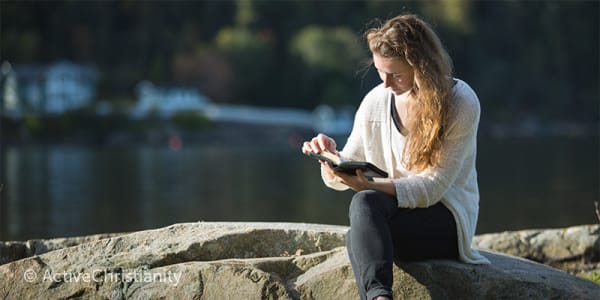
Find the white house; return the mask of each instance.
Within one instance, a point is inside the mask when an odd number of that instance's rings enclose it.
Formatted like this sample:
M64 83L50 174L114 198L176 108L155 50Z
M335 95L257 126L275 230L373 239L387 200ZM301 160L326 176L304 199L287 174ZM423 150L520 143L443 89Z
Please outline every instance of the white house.
M2 80L0 82L3 84L0 86L1 92L2 92L0 96L2 100L0 103L2 105L1 110L3 114L8 116L15 117L20 117L22 109L19 100L18 89L17 76L12 68L11 64L7 62L3 62L0 68L0 72Z
M95 88L98 77L98 73L94 68L80 65L67 61L61 61L48 66L36 65L17 65L13 67L7 62L2 63L2 84L1 89L3 112L8 115L20 116L24 113L41 114L61 114L71 110L82 108L91 104L95 96Z
M44 112L58 114L63 113L69 110L83 108L91 104L95 94L95 83L98 76L96 71L90 68L75 64L67 61L63 61L50 66L46 72L46 79L44 83L45 99L43 106Z
M169 117L180 111L203 111L210 101L207 97L203 95L195 88L179 87L159 87L148 81L142 81L137 86L137 94L138 100L131 112L132 117L137 118L142 118L146 116L150 113L155 113L164 118Z

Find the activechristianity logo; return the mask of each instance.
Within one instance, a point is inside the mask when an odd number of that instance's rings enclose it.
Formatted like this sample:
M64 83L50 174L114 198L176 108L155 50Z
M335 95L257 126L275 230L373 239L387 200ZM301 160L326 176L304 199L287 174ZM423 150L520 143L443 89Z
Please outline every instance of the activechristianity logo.
M64 283L88 283L92 282L99 283L117 283L121 282L126 283L134 282L149 283L168 283L176 286L180 283L181 275L183 274L169 271L164 273L160 272L154 272L142 269L125 270L121 269L112 270L106 269L99 269L86 272L60 272L54 273L49 270L44 271L41 277L41 282ZM23 273L23 278L26 282L31 283L37 282L40 276L36 270L28 269Z

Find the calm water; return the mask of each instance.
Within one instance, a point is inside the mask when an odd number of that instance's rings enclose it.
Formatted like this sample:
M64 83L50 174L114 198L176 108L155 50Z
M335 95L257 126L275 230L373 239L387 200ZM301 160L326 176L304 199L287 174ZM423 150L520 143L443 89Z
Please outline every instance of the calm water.
M206 221L261 221L308 222L347 225L347 209L352 192L337 192L325 188L320 180L317 163L287 146L279 148L236 148L192 146L173 152L167 147L144 146L122 149L97 149L79 146L20 146L4 148L2 180L4 184L0 206L0 240L13 240L82 235L105 232L119 232L155 228L181 222ZM597 222L592 202L600 200L599 185L599 156L598 137L578 138L480 140L478 165L481 197L481 206L478 233L529 228L558 227Z

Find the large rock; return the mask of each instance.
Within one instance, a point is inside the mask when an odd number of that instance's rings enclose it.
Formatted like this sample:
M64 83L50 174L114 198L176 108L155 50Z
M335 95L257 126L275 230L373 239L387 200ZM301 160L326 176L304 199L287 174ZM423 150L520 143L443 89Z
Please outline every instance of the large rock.
M6 242L0 241L0 265L13 261L33 256L60 249L74 246L85 243L122 235L122 233L110 233L108 234L99 234L86 236L48 239L36 239L25 241L10 241Z
M0 266L0 299L65 298L79 297L84 298L141 299L166 297L172 299L358 299L358 294L344 246L346 227L287 223L201 223L175 224L161 229L137 232L89 242L8 263ZM518 299L597 299L600 295L600 286L544 265L518 258L490 252L482 253L492 261L491 265L476 266L445 260L405 263L395 268L394 294L401 299L479 299L483 298Z
M600 260L600 225L596 224L557 229L538 229L515 231L511 231L479 235L474 238L473 245L480 248L488 249L541 262L565 261L579 259Z

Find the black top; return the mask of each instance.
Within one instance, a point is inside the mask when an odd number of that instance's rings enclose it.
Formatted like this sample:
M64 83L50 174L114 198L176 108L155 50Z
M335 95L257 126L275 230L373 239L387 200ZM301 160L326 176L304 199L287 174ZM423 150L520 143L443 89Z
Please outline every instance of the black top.
M394 104L395 102L394 96L392 93L391 98L392 96L391 107L391 115L394 122L395 126L400 133L404 136L408 135L408 130L404 127L396 109ZM454 87L458 82L456 79L452 79Z
M404 136L406 136L408 132L406 128L404 127L396 109L394 103L395 103L394 99L392 99L391 104L391 115L395 126L398 131L398 132ZM393 98L394 96L392 93L391 97Z

